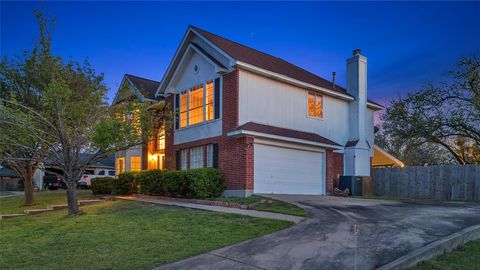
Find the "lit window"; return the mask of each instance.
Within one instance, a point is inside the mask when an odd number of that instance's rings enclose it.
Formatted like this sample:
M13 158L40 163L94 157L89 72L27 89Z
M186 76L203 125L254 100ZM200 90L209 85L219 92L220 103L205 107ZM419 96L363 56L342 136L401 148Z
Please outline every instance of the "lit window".
M323 118L323 96L321 95L309 92L308 95L308 116L313 117L319 118Z
M186 127L187 125L187 92L182 92L180 96L180 127Z
M198 147L190 148L190 169L198 168L202 168L203 166L203 146Z
M163 133L163 129L159 131L157 143L157 150L164 150L165 148L165 135Z
M203 84L201 85L190 89L189 94L189 118L188 125L192 125L203 122L204 121L203 117L204 94Z
M206 85L206 99L205 103L206 111L206 121L209 121L214 119L214 85L213 81L209 81Z
M181 128L192 125L198 124L207 121L212 121L215 117L215 92L214 81L212 80L202 84L194 87L186 91L180 93L179 102L179 125Z
M187 151L186 149L182 149L181 152L181 170L186 170L187 168Z
M125 170L125 158L123 157L119 158L117 158L116 161L116 173L117 175L123 173Z
M141 170L141 157L139 156L131 156L130 159L130 171L136 172Z

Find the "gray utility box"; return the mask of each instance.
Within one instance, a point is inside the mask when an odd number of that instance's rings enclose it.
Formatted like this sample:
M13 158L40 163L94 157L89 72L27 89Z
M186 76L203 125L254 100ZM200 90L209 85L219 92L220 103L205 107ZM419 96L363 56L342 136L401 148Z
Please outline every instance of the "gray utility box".
M362 196L362 184L363 186L362 176L340 176L339 181L339 189L344 190L347 188L349 189L349 196Z

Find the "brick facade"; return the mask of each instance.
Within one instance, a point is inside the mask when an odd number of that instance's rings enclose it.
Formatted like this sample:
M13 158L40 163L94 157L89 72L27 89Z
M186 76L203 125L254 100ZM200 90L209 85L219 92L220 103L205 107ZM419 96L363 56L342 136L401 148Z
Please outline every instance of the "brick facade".
M231 72L223 75L222 86L222 135L205 139L174 145L173 128L166 134L166 168L172 170L176 168L175 157L177 151L184 149L188 149L192 147L203 146L204 154L204 167L207 166L206 162L207 158L206 149L206 144L218 144L218 166L224 175L226 190L253 190L253 137L235 138L228 137L227 133L238 127L238 87L239 71L235 70ZM166 104L173 108L174 96L170 95L165 99ZM187 168L189 168L189 151L187 151Z
M328 149L326 151L326 190L327 194L331 194L333 193L333 189L334 187L338 187L339 176L344 174L343 173L343 154L341 153L334 153L332 150Z
M206 147L207 144L218 144L218 167L224 175L225 190L234 190L253 191L254 185L254 138L249 136L238 138L227 137L227 133L238 128L238 117L239 73L238 69L223 75L222 86L222 135L181 144L175 145L173 136L174 128L167 130L165 142L166 148L166 168L170 170L176 169L176 152L181 150L199 146L203 146L204 167L206 167L207 158ZM333 150L326 150L326 181L327 193L332 193L333 186L338 184L338 175L343 174L343 154L333 153ZM166 105L174 109L174 95L168 95L165 100ZM189 168L190 154L187 149L187 168Z

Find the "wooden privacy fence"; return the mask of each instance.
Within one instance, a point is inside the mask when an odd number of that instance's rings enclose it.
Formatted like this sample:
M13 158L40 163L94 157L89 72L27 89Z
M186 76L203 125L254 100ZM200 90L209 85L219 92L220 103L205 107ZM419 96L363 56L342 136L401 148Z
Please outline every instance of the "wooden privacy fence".
M434 166L413 166L402 168L379 168L373 169L372 177L373 181L373 190L376 195L384 196L403 197L427 199L444 200L480 200L480 165L436 165Z

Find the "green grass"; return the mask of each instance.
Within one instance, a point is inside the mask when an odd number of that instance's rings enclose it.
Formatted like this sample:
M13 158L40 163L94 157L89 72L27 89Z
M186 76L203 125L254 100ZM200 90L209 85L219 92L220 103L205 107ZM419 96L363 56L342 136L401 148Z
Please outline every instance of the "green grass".
M67 204L67 196L65 190L57 190L55 191L43 191L34 193L35 199L35 204L28 207L24 205L24 195L2 198L0 198L0 214L11 214L22 213L28 209L37 209L44 208L48 205L61 204ZM99 196L94 196L90 190L77 190L78 199L91 199Z
M420 264L410 270L469 270L480 269L480 240L468 242L465 246L462 246L453 251L440 256L432 260L420 263Z
M195 210L122 201L109 201L82 208L87 214L76 217L67 217L67 212L62 210L51 213L4 220L0 220L0 269L146 269L236 243L276 231L291 226L290 222Z
M300 216L304 217L308 216L307 211L295 205L285 202L264 197L257 195L253 195L248 197L225 197L213 198L210 200L222 201L241 204L246 205L251 205L251 204L260 202L263 200L267 200L263 203L260 203L255 206L255 210L280 213L284 214ZM271 200L271 203L267 202Z

